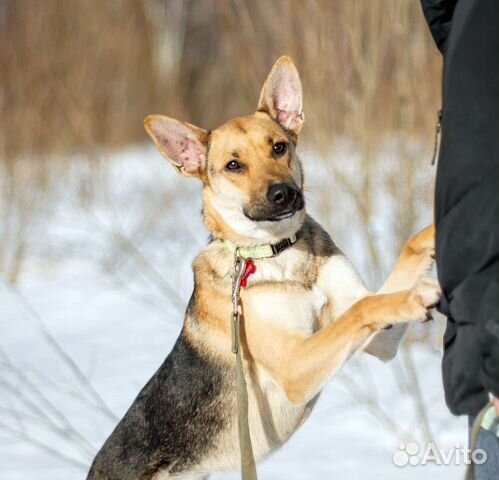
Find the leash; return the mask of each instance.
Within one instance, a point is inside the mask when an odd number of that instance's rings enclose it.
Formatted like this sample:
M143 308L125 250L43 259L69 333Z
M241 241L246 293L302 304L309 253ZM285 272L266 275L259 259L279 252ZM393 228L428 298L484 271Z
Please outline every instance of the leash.
M240 324L239 297L242 279L246 272L247 261L239 255L237 248L234 255L234 273L232 291L232 299L233 309L231 322L232 342L232 351L236 356L236 382L238 413L238 428L241 462L241 474L243 480L257 480L256 467L249 428L248 409L248 393L243 369L240 339Z
M251 274L255 273L256 269L253 259L274 257L298 241L294 234L291 238L286 238L275 244L268 244L250 247L237 247L228 240L223 240L224 244L234 253L234 268L231 297L232 301L231 327L232 351L236 356L236 385L238 416L238 431L241 460L241 472L242 480L257 480L256 464L254 456L249 426L249 409L248 394L243 367L240 336L240 324L241 320L240 305L240 289L246 287L248 278Z
M497 420L496 421L497 416L495 407L493 403L489 402L478 414L473 424L470 434L470 452L472 453L476 450L479 434L482 427L488 430L492 430ZM469 463L466 469L465 480L473 480L474 476L474 464L471 458ZM495 434L499 436L499 431ZM497 428L496 424L495 428Z

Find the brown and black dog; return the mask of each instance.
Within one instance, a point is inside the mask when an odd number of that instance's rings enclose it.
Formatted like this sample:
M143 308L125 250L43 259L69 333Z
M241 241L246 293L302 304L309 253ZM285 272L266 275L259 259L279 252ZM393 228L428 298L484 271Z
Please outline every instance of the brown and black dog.
M438 302L440 290L436 281L424 276L433 263L434 228L430 226L409 240L389 277L378 294L369 292L350 263L319 224L306 214L303 193L303 169L296 152L297 138L304 121L300 78L291 58L283 57L276 62L264 84L256 113L232 120L212 132L160 115L146 117L145 127L162 154L182 175L198 178L203 183L204 221L213 238L194 260L194 290L186 312L183 329L171 353L141 392L96 457L87 478L94 480L145 480L202 478L211 472L238 468L240 457L237 430L237 414L235 382L235 357L231 350L231 299L234 256L227 243L240 247L277 244L290 237L286 249L269 258L253 259L257 269L240 295L243 312L242 350L249 397L249 424L255 455L258 461L281 446L307 418L325 384L340 368L353 352L362 349L385 360L394 356L406 322L427 320L429 308Z

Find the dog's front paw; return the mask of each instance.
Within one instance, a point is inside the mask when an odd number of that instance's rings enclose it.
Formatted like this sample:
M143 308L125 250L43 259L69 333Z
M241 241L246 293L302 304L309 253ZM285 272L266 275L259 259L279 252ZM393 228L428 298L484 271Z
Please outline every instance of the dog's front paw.
M429 310L438 304L441 294L441 289L437 279L425 276L420 278L412 288L408 291L408 300L404 310L404 315L408 320L424 322L429 320L432 318Z

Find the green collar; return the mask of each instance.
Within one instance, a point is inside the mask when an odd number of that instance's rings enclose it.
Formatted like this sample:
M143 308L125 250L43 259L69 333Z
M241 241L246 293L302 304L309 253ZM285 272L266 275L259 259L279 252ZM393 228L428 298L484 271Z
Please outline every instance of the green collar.
M285 238L274 244L265 244L247 247L238 247L228 240L221 240L231 252L236 253L236 250L239 256L245 259L257 259L274 257L294 244L297 240L296 233L289 238Z

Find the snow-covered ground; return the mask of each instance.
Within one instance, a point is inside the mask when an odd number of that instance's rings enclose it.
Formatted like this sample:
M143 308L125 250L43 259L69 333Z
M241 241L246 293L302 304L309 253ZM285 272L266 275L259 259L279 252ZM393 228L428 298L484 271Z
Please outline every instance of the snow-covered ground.
M181 328L183 310L193 289L190 263L209 235L201 224L199 187L196 182L180 178L151 148L137 148L113 155L101 176L94 181L92 199L86 202L71 178L55 192L51 207L39 206L39 221L32 228L27 259L20 281L15 288L0 279L0 480L83 480L92 457L141 388L169 352ZM423 451L429 437L447 453L457 445L466 445L466 420L452 417L445 408L440 376L440 353L436 342L414 343L388 365L366 355L356 356L326 388L312 416L282 449L259 466L260 479L314 479L420 479L424 474L434 480L455 479L461 467L433 464L397 467L391 458L410 442L416 442ZM366 276L367 254L355 230L356 222L346 196L341 216L336 205L338 226L335 232L337 242ZM341 200L342 191L333 192L330 171L314 164L310 153L308 202L317 219L322 222L319 195L329 194ZM393 207L379 195L378 214L371 229L381 242L391 243L388 232ZM430 211L423 208L420 217L421 226L430 219ZM237 479L237 473L213 475L214 479ZM424 337L435 338L439 326L423 326L434 333ZM388 265L394 259L389 255L382 259Z

